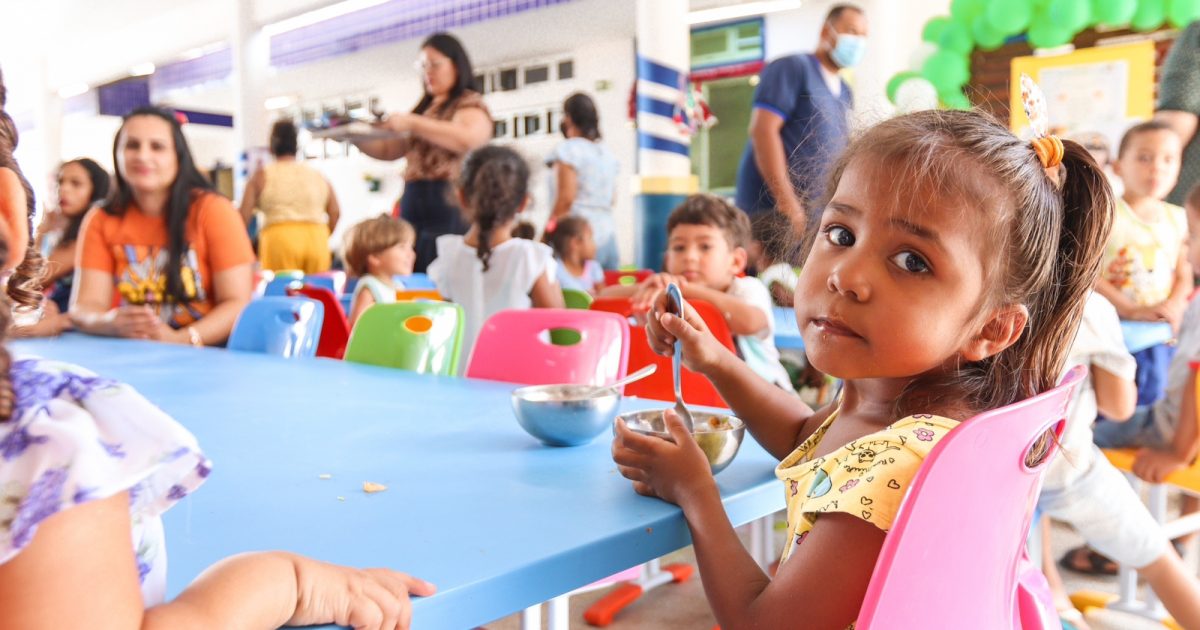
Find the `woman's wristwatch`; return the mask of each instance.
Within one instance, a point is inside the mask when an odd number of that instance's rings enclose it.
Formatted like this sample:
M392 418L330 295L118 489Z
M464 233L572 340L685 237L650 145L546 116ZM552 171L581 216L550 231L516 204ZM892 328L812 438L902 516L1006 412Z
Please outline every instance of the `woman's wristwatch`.
M204 341L198 330L193 326L188 326L186 330L188 334L190 344L195 347L204 347Z

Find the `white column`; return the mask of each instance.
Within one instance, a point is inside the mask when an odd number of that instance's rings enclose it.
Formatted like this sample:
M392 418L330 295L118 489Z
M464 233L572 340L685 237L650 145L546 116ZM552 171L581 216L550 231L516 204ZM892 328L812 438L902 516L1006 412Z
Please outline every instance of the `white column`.
M671 119L671 108L683 102L690 62L690 34L687 20L688 0L636 0L637 81L638 174L643 177L687 177L690 173L690 160L685 153L690 141Z
M238 139L234 176L235 198L240 198L242 189L248 177L246 155L253 156L267 146L269 129L262 88L266 81L269 65L269 38L254 24L253 3L242 0L228 0L233 17L230 37L233 64L231 77L234 99L234 129Z

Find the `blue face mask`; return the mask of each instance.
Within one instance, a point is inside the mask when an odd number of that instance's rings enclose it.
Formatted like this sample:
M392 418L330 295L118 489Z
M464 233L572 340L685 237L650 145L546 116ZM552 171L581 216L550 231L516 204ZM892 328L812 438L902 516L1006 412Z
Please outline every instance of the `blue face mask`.
M845 33L839 33L834 47L830 54L831 59L841 68L849 68L858 64L862 59L865 52L866 39L862 36Z

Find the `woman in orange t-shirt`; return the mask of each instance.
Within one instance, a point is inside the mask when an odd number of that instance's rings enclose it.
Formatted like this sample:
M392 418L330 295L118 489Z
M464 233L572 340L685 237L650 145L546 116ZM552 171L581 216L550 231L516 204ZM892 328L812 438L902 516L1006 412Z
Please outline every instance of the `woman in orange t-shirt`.
M126 116L114 143L117 192L112 204L90 211L81 229L76 291L70 314L77 328L87 333L199 345L217 345L225 343L241 310L251 298L254 254L239 215L227 199L213 191L208 181L196 168L176 117L168 110L143 107Z

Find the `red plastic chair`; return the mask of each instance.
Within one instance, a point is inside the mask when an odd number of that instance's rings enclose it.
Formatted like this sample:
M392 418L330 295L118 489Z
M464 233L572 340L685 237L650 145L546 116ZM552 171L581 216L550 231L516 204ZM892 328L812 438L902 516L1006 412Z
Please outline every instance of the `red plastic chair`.
M529 384L578 384L601 385L611 383L625 375L628 359L628 329L623 318L610 313L570 309L545 309L502 310L487 320L480 331L466 370L466 377L472 378ZM577 331L578 341L570 346L551 343L552 331Z
M599 298L593 302L591 309L616 313L625 317L630 330L629 370L634 371L652 363L658 368L654 374L625 387L625 395L649 399L674 402L674 392L670 358L655 354L648 344L644 327L631 320L633 313L630 300L626 298ZM728 407L707 378L683 368L681 372L681 385L685 402L701 406ZM688 301L705 322L715 337L731 351L735 351L734 340L727 323L717 308L710 303L700 300Z
M1032 469L1025 464L1028 451L1049 428L1060 436L1072 394L1087 372L1079 366L1070 371L1058 387L1033 398L978 415L955 428L934 448L915 476L884 543L855 626L861 630L901 628L969 628L983 630L1031 630L1061 628L1044 576L1025 554L1025 546L1045 468L1058 444L1051 440L1048 455Z
M340 302L333 292L326 288L306 284L299 288L287 288L287 295L292 296L300 295L320 302L324 307L325 314L322 326L320 339L315 356L342 360L350 333L347 317Z
M645 269L639 270L604 270L604 280L605 286L609 286L621 284L626 284L630 285L639 283L654 274L653 270Z

